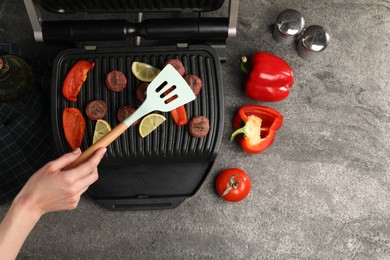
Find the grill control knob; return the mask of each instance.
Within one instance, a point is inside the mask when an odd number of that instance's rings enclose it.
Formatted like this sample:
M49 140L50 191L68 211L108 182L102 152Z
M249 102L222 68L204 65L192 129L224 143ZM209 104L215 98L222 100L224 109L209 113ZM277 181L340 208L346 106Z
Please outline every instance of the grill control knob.
M300 34L304 27L305 21L301 13L295 10L291 9L287 9L280 13L276 21L273 32L273 36L276 41L281 44L286 45L293 43L298 35Z
M299 56L306 60L314 60L319 57L322 52L326 49L329 44L330 36L326 30L322 27L317 25L313 25L306 28L303 33L298 42L297 49Z

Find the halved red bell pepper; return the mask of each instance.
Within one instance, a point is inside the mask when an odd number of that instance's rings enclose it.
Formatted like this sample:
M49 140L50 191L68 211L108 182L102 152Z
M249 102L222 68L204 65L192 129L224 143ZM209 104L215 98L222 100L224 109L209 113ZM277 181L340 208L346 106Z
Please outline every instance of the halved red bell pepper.
M94 67L94 62L90 62L81 60L76 63L70 70L67 75L64 81L62 92L65 98L70 101L74 102L77 101L77 97L79 93L81 88L87 77L87 72Z
M236 130L231 135L230 139L231 141L236 137L238 141L244 150L249 153L254 154L260 153L270 146L273 143L276 131L282 126L283 120L283 116L277 111L269 107L257 105L245 105L240 108L234 119L234 127ZM246 124L242 127L242 123Z
M252 66L249 76L244 88L246 95L249 97L260 101L269 102L281 101L287 97L294 82L293 72L290 66L281 58L272 54L265 52L258 52L252 56L251 60ZM248 73L246 66L247 59L244 55L241 62L241 70Z
M65 136L66 139L68 143L73 150L81 146L82 141L85 133L86 123L81 111L76 108L71 108L65 107L63 111L62 119L63 123L63 128Z

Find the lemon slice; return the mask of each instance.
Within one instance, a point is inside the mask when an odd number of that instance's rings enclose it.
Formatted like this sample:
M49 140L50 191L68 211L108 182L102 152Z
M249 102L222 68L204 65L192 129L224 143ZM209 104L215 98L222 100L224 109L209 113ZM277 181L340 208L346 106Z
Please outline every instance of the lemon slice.
M160 72L160 70L148 64L140 62L133 62L132 65L131 69L136 78L142 81L147 82L151 82Z
M109 132L111 131L111 127L109 123L107 121L100 119L96 122L93 138L93 144L97 142L99 140L105 135Z
M166 119L164 116L159 114L153 113L154 114L150 114L144 117L141 122L139 128L139 132L142 138L146 136L156 129L159 125L163 123Z

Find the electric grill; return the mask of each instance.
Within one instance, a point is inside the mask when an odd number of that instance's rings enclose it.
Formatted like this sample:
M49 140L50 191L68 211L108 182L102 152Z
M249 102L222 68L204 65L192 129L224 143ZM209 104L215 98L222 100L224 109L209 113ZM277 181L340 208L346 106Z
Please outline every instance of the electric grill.
M140 104L135 95L137 86L141 83L131 72L132 61L142 61L160 69L168 58L179 58L183 63L187 74L195 74L203 80L203 87L196 100L186 105L188 119L200 115L208 117L210 121L210 131L207 136L200 138L190 137L187 126L178 127L171 118L170 113L165 113L167 121L144 139L138 133L138 125L129 129L109 146L106 154L99 166L99 180L88 189L87 196L107 209L118 210L161 209L176 207L187 198L194 195L207 176L217 156L222 138L224 110L223 97L223 86L221 74L221 64L225 59L225 42L227 37L234 36L237 19L238 0L230 0L229 5L229 17L221 17L169 18L156 18L142 21L142 12L195 12L199 13L218 10L223 4L223 0L204 1L152 0L147 1L123 0L102 1L70 0L44 0L38 1L24 0L34 32L36 41L44 41L51 46L62 46L64 42L76 43L77 48L63 49L53 60L53 68L51 96L52 110L52 124L56 146L60 154L65 153L71 150L65 139L62 128L62 112L65 107L76 107L85 114L85 107L88 102L95 99L105 100L109 108L105 119L114 127L119 123L116 118L116 110L123 105L130 105L137 108ZM62 84L68 71L79 60L87 60L95 62L95 66L89 73L76 102L69 102L61 95ZM61 20L43 21L41 10L57 13L59 18L63 13L136 13L138 20L135 24L125 20ZM112 70L119 70L125 73L128 83L124 91L117 93L108 90L105 85L105 75ZM87 126L81 149L84 150L91 145L95 122L87 119ZM98 43L124 41L132 37L136 39L135 46L101 47ZM164 41L164 45L140 46L140 37L150 40Z

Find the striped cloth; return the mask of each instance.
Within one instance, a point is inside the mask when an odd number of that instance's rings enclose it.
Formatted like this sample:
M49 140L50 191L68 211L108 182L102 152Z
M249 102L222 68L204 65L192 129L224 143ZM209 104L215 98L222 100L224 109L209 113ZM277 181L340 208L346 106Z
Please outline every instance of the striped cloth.
M33 73L36 76L33 90L24 98L16 102L0 102L0 204L11 201L17 194L32 174L46 163L58 156L55 146L52 131L50 117L50 105L49 100L50 82L47 68L40 62L27 53L23 52L18 46L8 43L0 43L0 55L11 54L20 56L31 65Z

